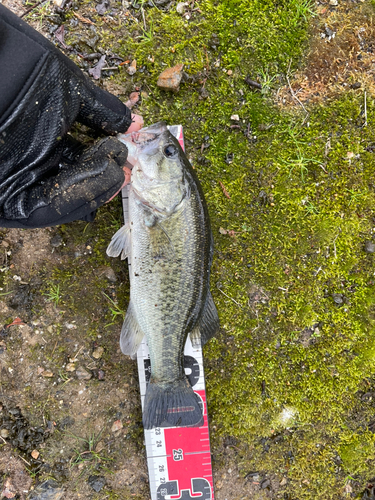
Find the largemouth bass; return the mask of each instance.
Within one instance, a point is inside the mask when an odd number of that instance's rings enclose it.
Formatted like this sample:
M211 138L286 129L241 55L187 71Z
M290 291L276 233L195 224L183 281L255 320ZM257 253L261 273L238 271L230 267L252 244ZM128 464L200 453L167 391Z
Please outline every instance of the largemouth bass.
M129 222L115 234L107 250L107 254L114 257L120 255L122 259L128 258L130 264L130 301L121 333L120 344L123 353L134 357L145 334L150 352L151 376L146 392L143 415L143 424L145 428L181 426L200 426L203 422L199 398L192 389L184 372L183 355L186 340L189 333L193 344L204 343L213 336L219 327L218 315L209 288L210 272L213 250L213 241L206 203L197 177L178 142L162 122L130 134L126 142L130 156L136 160L132 170L129 194Z

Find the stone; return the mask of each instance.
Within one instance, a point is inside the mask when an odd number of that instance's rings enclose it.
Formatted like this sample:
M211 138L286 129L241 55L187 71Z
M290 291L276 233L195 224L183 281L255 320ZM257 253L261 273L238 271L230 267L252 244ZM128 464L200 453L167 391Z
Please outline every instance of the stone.
M85 368L81 366L79 367L78 367L76 371L76 375L79 380L89 380L92 378L92 374L85 369Z
M368 253L374 253L375 251L375 243L374 243L370 241L366 241L365 244L365 251Z
M40 454L37 450L33 450L31 453L32 458L36 459L34 460L38 459L38 458Z
M177 93L179 89L179 87L183 74L183 70L184 64L179 64L173 67L168 68L162 72L159 76L157 83L158 87L164 90L171 91Z
M90 475L88 479L88 483L95 492L99 492L103 488L106 483L105 477L101 476Z
M29 495L28 500L60 500L63 498L64 490L58 486L55 480L48 480L43 483L35 488Z
M178 14L183 15L185 12L188 5L188 3L186 2L179 2L176 7L176 10Z
M134 59L127 69L128 74L131 76L132 76L136 73L137 67L136 59L135 61Z
M111 430L112 432L116 432L122 429L123 428L123 424L122 424L121 420L116 420L113 424Z
M95 359L100 359L102 356L104 352L104 348L100 346L101 347L98 347L93 351L92 356Z
M74 363L67 363L66 368L65 367L66 371L71 372L75 371L75 367L76 368Z

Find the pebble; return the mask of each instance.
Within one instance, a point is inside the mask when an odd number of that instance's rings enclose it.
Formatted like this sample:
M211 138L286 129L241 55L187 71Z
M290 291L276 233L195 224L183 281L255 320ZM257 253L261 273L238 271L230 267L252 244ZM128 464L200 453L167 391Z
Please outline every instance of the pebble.
M0 432L0 436L3 438L8 438L9 434L9 431L6 429L1 429Z
M332 295L334 302L339 305L342 305L344 301L343 295L342 294L338 294L336 293Z
M32 458L36 459L34 460L38 459L38 458L40 454L37 450L33 450L31 453Z
M234 73L233 72L232 70L228 70L227 73L228 76L230 76Z
M240 119L238 114L235 114L231 116L231 120L234 121L239 121Z
M28 500L60 500L63 498L64 490L58 486L55 480L48 480L43 483L35 488L29 495Z
M110 282L116 282L117 280L116 274L112 268L108 266L103 266L98 269L98 274L101 275L105 276Z
M188 5L188 3L186 2L179 2L176 7L176 10L178 14L183 15L185 12L186 8Z
M121 420L116 420L112 425L111 431L114 432L121 430L123 428L123 424L122 424Z
M99 492L103 488L106 483L105 477L101 476L90 475L88 479L88 483L95 492Z
M66 368L65 366L66 371L71 372L75 371L76 368L74 363L67 363Z
M134 59L127 69L128 74L131 76L133 76L136 72L137 68L137 64L135 59Z
M270 487L271 485L271 481L268 479L266 479L262 481L260 485L261 489L265 489Z
M331 6L338 6L338 0L330 0L329 3Z
M54 376L53 372L49 370L45 370L42 372L42 376L48 378L50 378Z
M374 253L375 251L375 245L374 243L370 241L366 241L365 244L365 251L368 253Z
M179 64L171 68L168 68L160 74L157 82L157 86L162 89L174 92L178 92L180 83L183 75L183 70L184 64Z
M7 478L4 483L3 490L0 494L1 496L1 498L11 499L16 497L17 492L15 487L11 482L10 478Z
M61 236L59 235L55 235L51 240L50 242L51 246L56 248L62 245L63 241Z
M92 374L87 371L84 367L80 366L81 367L78 367L76 371L76 375L79 380L89 380L92 378Z
M102 347L98 347L93 351L92 356L92 357L96 359L100 359L102 356L104 352L104 348Z

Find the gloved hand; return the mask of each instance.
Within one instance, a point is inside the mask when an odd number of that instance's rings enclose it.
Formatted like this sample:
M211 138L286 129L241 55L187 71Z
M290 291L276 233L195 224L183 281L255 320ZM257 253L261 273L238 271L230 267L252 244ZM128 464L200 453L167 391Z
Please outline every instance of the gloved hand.
M75 120L92 128L111 134L127 131L132 123L131 111L117 98L94 85L73 62L52 45L49 41L0 4L0 227L42 227L64 223L79 219L89 220L90 214L120 190L125 178L122 167L126 164L127 148L115 138L106 138L86 150L70 137L67 133ZM142 118L135 115L135 122L131 130L142 128Z

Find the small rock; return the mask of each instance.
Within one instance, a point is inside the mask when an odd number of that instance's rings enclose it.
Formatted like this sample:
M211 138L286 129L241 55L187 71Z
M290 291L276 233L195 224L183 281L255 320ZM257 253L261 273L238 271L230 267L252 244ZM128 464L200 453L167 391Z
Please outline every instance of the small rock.
M239 121L240 119L238 114L235 114L231 116L231 120L234 121Z
M186 2L179 2L176 7L176 10L178 14L183 15L185 12L188 5L188 3Z
M43 483L35 488L29 495L28 500L60 500L63 498L64 490L58 487L58 484L53 480L48 480Z
M9 431L6 429L1 429L0 432L0 436L3 438L8 438L9 434Z
M227 73L228 76L230 76L234 73L233 72L232 70L228 70Z
M34 460L38 459L38 458L40 454L37 450L33 450L31 453L32 458L36 459Z
M131 76L133 76L136 72L137 68L137 64L135 59L134 59L127 69L128 74Z
M280 486L285 486L287 483L287 478L285 477L283 477L280 482L280 484L279 482Z
M271 481L268 479L266 479L262 481L260 485L261 489L263 489L270 488L271 484Z
M350 84L350 88L355 89L353 90L361 88L361 84L360 82L357 82L353 83L351 86Z
M61 236L59 235L55 235L51 240L50 242L51 246L56 248L57 247L61 246L63 244L63 240Z
M121 430L123 428L123 424L122 424L121 420L116 420L113 424L111 430L113 432L115 432Z
M9 246L9 243L5 240L4 239L1 243L2 246L6 248L10 247Z
M374 243L370 241L366 241L365 244L365 251L368 253L374 253L375 251L375 245Z
M342 305L344 301L344 298L342 294L340 294L336 293L332 295L334 302L339 305Z
M106 483L105 477L101 476L90 475L88 479L88 483L95 492L99 492L103 488Z
M42 372L42 376L48 378L50 378L54 376L53 372L49 370L45 370Z
M71 372L75 371L76 368L74 363L67 363L66 368L65 366L66 371Z
M102 356L104 352L104 348L102 347L98 347L93 351L92 356L92 357L96 359L100 359Z
M7 478L5 481L3 488L3 490L1 493L1 498L11 499L16 497L17 492L15 487L11 482L10 478Z
M338 6L338 0L330 0L329 3L331 6Z
M178 92L183 73L183 69L184 65L183 64L179 64L171 68L168 68L160 74L157 82L157 86L162 89L174 92Z
M85 368L81 366L79 367L78 367L76 371L76 375L79 380L89 380L92 378L92 374L85 369Z

